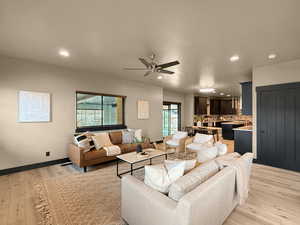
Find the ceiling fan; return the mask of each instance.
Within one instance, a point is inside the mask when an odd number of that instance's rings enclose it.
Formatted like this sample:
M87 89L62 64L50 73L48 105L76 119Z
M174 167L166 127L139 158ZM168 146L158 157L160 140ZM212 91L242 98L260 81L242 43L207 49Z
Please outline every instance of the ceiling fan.
M147 59L141 57L139 58L140 62L146 66L146 68L123 68L126 70L145 70L146 72L144 75L145 77L155 72L159 73L170 74L170 75L176 73L165 69L179 64L180 64L178 60L167 63L162 64L158 64L154 61L155 57L155 55L153 54L149 57L149 60L145 60Z

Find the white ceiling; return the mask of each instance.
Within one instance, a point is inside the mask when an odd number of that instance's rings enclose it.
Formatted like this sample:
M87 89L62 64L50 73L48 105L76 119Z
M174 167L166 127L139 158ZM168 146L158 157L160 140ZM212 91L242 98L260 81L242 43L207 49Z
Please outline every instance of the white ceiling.
M216 87L218 92L222 92L239 95L239 82L251 80L251 68L256 65L262 65L300 58L300 0L192 0L188 1L170 0L72 0L24 0L20 1L0 0L0 54L54 64L81 70L96 71L109 76L117 76L127 79L143 81L162 86L167 89L183 92L197 93L200 87ZM166 74L162 80L156 80L157 74L144 78L143 72L135 71L124 71L122 67L140 67L141 65L137 58L155 53L159 64L173 60L179 60L181 64L170 69L176 72L172 78ZM64 59L57 55L57 50L64 47L70 51L70 58ZM228 58L236 53L241 57L239 62L231 63ZM277 53L279 57L271 62L267 59L268 53Z

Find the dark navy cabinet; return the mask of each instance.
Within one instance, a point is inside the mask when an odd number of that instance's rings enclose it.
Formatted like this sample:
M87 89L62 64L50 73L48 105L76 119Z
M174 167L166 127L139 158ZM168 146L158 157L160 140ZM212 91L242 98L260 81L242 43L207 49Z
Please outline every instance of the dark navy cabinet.
M239 153L242 155L246 153L247 152L252 152L252 131L250 130L234 130L234 151Z
M241 83L242 89L242 114L245 115L252 115L252 82L243 82L245 83Z

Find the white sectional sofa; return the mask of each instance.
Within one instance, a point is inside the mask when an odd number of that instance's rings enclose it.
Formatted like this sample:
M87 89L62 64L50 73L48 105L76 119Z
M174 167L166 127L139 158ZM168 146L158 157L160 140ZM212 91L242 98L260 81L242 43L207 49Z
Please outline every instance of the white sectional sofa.
M236 172L234 167L229 166L221 169L214 175L205 181L176 201L165 195L151 188L133 176L127 176L122 178L121 193L121 217L130 225L221 225L226 219L238 204L238 196L236 190ZM188 177L189 174L183 175ZM251 169L251 164L249 168Z

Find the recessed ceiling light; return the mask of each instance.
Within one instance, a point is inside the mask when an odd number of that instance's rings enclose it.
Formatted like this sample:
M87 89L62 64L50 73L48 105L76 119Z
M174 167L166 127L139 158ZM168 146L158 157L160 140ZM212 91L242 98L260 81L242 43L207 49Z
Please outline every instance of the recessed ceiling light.
M158 79L162 79L163 78L160 74L157 78Z
M269 54L268 56L268 60L269 58L271 60L276 58L278 56L275 54Z
M232 95L228 94L225 96L229 97Z
M239 60L240 59L238 55L232 55L234 56L230 57L230 61L233 62L235 62Z
M223 94L225 93L220 93L221 96L225 95Z
M198 90L202 93L214 93L215 91L215 89L213 88L205 88Z
M68 51L65 49L60 49L59 51L59 55L63 57L69 57L70 55L69 51Z

